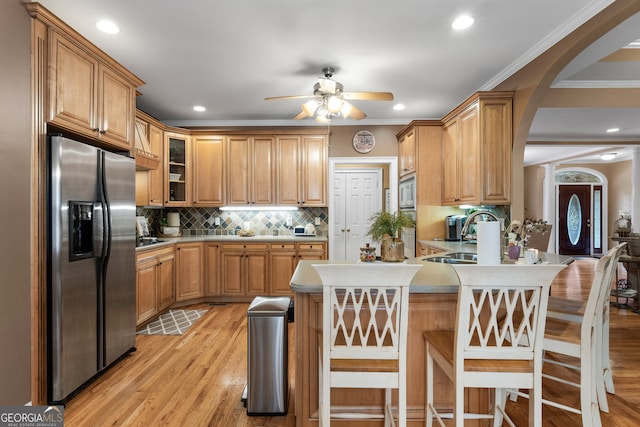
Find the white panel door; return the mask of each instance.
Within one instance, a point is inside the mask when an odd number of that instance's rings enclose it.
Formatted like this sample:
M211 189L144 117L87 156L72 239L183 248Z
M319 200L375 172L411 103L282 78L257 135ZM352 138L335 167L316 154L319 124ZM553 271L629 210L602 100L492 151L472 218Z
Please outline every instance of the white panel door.
M360 248L372 240L367 234L369 227L369 220L373 215L382 210L382 170L340 170L335 173L333 178L334 212L333 243L335 250L335 260L351 260L359 258Z

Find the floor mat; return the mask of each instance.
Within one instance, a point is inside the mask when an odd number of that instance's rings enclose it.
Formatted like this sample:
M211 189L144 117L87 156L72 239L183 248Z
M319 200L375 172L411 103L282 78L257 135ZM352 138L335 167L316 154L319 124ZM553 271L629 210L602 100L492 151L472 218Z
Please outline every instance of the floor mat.
M137 334L162 335L180 335L185 333L189 327L193 325L208 310L169 310L168 312L161 315L158 319L151 322L138 331Z

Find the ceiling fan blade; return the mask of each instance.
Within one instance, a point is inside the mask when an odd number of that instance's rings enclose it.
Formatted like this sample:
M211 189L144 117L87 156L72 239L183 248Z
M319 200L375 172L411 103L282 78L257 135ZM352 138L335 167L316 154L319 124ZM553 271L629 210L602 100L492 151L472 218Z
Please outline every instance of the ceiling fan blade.
M366 117L366 114L351 104L345 101L342 108L341 112L344 118L351 118L355 120L360 120Z
M310 116L303 110L299 113L299 114L294 117L294 120L301 120L306 118Z
M344 99L353 100L381 100L392 101L394 98L392 93L388 92L343 92L342 95Z
M286 96L268 97L264 99L267 101L274 100L278 100L297 99L302 99L315 98L315 95L298 95L296 96Z

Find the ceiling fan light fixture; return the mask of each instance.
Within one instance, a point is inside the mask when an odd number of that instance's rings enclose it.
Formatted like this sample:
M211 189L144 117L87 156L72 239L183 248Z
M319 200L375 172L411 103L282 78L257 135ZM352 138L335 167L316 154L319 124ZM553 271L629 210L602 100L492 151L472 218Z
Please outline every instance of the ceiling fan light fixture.
M330 117L329 117L325 115L319 115L316 117L316 121L320 123L330 123Z
M341 108L340 112L344 118L348 118L349 117L352 110L352 105L346 102L344 102Z
M327 108L329 112L334 113L339 113L341 110L344 103L344 101L340 98L336 96L330 96L327 101Z
M305 102L307 103L302 104L302 108L305 113L309 116L313 116L315 112L318 107L318 103L316 99Z
M617 155L617 153L604 153L600 155L601 160L605 161L609 161L614 159Z

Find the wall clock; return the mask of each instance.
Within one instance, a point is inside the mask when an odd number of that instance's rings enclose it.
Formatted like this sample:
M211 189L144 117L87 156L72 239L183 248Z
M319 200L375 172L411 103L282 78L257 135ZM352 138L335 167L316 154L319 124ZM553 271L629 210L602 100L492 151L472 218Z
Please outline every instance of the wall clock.
M356 133L353 138L353 146L356 151L364 154L370 152L374 148L375 144L375 139L374 135L370 132L365 130L363 130Z

